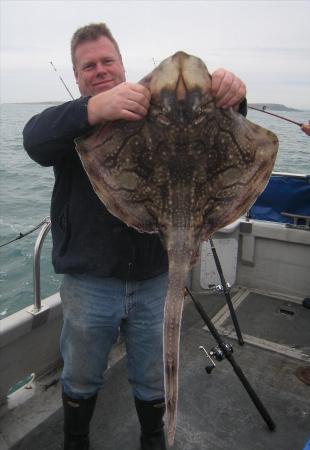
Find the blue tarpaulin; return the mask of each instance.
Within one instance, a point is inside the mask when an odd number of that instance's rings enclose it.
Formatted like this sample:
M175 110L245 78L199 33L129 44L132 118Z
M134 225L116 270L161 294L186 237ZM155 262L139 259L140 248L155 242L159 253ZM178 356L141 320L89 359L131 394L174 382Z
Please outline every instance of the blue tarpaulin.
M279 176L273 175L270 179L263 193L259 196L249 212L250 218L271 221L286 223L293 223L293 219L282 215L282 212L298 215L310 216L310 176L304 178L300 178L291 176Z

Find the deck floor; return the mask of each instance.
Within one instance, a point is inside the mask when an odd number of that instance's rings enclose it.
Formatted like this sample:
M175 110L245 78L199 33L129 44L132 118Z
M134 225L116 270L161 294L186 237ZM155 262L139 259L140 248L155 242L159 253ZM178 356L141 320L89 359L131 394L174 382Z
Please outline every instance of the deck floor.
M172 450L302 450L310 436L310 387L299 380L295 374L298 367L310 365L310 362L304 361L247 343L241 347L232 337L225 337L225 341L233 345L235 359L276 424L276 431L270 431L227 360L221 361L209 376L205 371L206 358L198 347L202 345L209 350L216 344L210 333L204 330L203 323L193 304L189 303L186 307L183 316L181 343L178 422L175 443ZM100 395L92 423L91 438L91 450L139 450L139 427L130 388L126 378L126 361L124 357L108 371L106 385ZM261 295L259 304L256 296L251 309L245 301L237 308L241 330L243 325L247 335L257 335L262 328L257 323L264 323L265 333L258 338L269 341L273 340L294 348L309 345L310 321L310 311L299 305L292 305L298 309L298 314L281 313L276 316L283 321L275 324L270 318L276 308L274 302ZM12 448L12 450L49 450L62 448L62 410L60 409ZM211 318L220 310L225 303L223 296L198 296ZM229 318L220 327L229 328ZM286 336L282 339L278 336L282 333ZM289 332L293 326L294 334Z

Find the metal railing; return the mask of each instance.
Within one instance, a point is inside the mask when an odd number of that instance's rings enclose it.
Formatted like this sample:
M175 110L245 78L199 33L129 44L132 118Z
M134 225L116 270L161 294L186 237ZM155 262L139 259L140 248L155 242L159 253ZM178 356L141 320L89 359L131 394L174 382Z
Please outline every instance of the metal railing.
M308 183L310 179L310 175L297 173L283 172L272 171L272 176L283 176L291 178L304 179L308 181Z
M51 224L50 217L46 217L43 221L43 224L41 228L38 236L35 243L34 252L33 275L34 299L34 306L32 312L35 314L40 312L41 308L41 297L40 268L40 264L41 250L46 236L51 228Z

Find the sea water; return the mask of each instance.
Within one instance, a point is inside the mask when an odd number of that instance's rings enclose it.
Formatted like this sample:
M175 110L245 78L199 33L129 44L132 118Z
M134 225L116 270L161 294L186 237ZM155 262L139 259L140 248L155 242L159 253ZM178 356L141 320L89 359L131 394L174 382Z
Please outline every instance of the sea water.
M0 104L0 244L6 242L31 229L41 222L43 218L49 216L50 206L50 201L54 180L52 168L41 167L29 158L23 148L22 137L22 131L25 124L32 116L51 106L50 104L34 104ZM0 249L0 319L32 303L33 299L33 251L38 231L30 235ZM289 123L260 112L249 110L248 119L276 133L280 142L280 147L274 171L310 174L310 138L303 133L298 126ZM41 293L42 299L58 291L62 276L55 276L51 262L51 238L50 233L45 241L41 255ZM310 112L290 111L281 113L274 111L298 122L305 123L310 119Z

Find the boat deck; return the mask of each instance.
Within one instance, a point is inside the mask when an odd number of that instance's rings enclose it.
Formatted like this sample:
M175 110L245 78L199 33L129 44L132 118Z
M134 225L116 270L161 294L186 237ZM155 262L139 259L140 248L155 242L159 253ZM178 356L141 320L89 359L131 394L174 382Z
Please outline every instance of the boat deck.
M191 301L187 303L183 316L180 363L178 422L174 450L302 450L310 437L310 386L299 380L296 375L297 368L310 366L310 310L303 307L300 301L241 288L234 291L233 300L241 330L245 340L245 346L240 346L235 338L232 324L223 295L196 295L226 341L233 345L235 362L239 365L275 423L276 431L270 431L228 361L216 362L216 368L208 375L205 370L208 360L199 348L202 344L208 351L216 344ZM108 370L105 389L100 393L91 429L91 450L139 450L139 427L130 388L126 378L126 360L124 356ZM11 448L15 450L49 450L62 448L62 412L61 408Z

